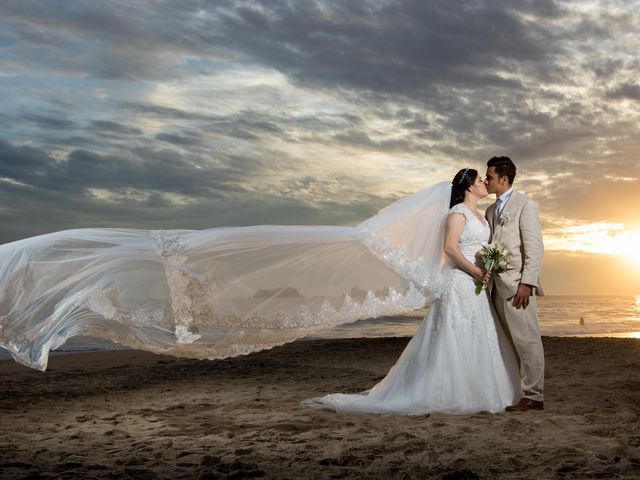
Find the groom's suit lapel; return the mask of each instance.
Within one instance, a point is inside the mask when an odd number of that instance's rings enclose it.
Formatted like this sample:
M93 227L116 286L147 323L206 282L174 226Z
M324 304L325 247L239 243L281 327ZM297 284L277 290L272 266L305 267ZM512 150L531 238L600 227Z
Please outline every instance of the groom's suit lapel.
M489 242L493 242L496 236L496 229L497 225L495 221L494 213L498 204L498 202L496 202L487 209L487 222L489 222L489 226L491 230L491 237L489 238Z
M494 233L494 211L496 207L496 203L495 203L488 207L486 214L486 218L489 224L491 232L491 240L489 241L492 241Z
M509 197L506 202L501 212L499 217L497 219L497 223L495 228L501 228L503 225L503 220L501 219L514 216L512 212L517 208L519 193L514 190Z
M501 229L502 225L501 219L506 215L511 215L511 211L517 203L517 196L519 195L517 191L513 190L513 191L507 200L500 214L494 223L494 211L497 207L497 201L490 207L489 216L489 220L491 227L492 232L491 241L495 238L498 230Z

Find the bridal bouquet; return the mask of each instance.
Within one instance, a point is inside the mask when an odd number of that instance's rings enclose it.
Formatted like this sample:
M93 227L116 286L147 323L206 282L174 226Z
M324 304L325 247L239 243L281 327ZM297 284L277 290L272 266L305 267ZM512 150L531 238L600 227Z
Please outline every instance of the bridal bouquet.
M493 272L497 273L505 271L509 264L510 254L503 245L496 244L490 244L483 247L479 253L479 260L484 267L489 272ZM476 295L479 295L485 286L482 282L476 282L476 287L475 291Z

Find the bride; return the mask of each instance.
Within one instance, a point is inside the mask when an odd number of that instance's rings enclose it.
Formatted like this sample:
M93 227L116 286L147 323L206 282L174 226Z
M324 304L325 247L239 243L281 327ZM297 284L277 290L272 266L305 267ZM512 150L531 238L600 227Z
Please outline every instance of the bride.
M478 200L487 196L487 190L476 169L463 169L452 180L451 201L445 231L444 250L455 266L450 282L441 298L433 303L429 313L395 364L383 380L365 392L353 394L337 393L302 401L301 406L334 409L341 412L355 412L417 414L436 412L463 414L483 411L500 412L520 398L519 386L520 382L515 356L501 327L486 291L476 296L474 281L485 282L487 277L475 263L475 255L489 240L491 228L477 209Z
M190 358L219 359L269 348L345 323L413 310L433 302L429 315L385 379L369 391L353 395L335 394L302 402L306 406L321 406L343 411L389 412L416 414L438 411L457 413L501 410L518 398L519 383L515 358L494 316L486 291L476 297L473 283L483 275L473 263L474 255L489 238L489 228L477 211L476 202L488 194L476 170L464 169L450 182L439 183L393 203L355 227L339 226L285 226L269 225L213 228L204 230L153 230L110 228L90 228L61 231L0 245L0 345L19 363L45 371L50 351L76 336L89 343L97 337L135 349Z

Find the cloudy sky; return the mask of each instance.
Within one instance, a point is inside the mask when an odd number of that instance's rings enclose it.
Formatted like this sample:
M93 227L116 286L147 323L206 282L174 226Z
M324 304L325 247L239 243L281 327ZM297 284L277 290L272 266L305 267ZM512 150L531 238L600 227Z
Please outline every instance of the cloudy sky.
M640 293L640 58L637 54L640 1L467 0L251 1L56 1L0 0L0 243L67 228L107 226L146 228L201 228L224 225L275 224L356 224L392 201L441 180L449 180L460 167L483 168L492 155L509 155L519 167L516 185L540 204L547 250L543 279L549 293Z

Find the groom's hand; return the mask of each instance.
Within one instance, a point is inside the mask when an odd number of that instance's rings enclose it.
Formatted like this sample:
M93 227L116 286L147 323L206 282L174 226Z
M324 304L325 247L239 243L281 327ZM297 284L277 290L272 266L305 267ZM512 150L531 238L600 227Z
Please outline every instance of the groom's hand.
M517 309L521 308L526 309L529 304L532 288L528 285L523 284L519 284L516 295L513 298L512 305Z

